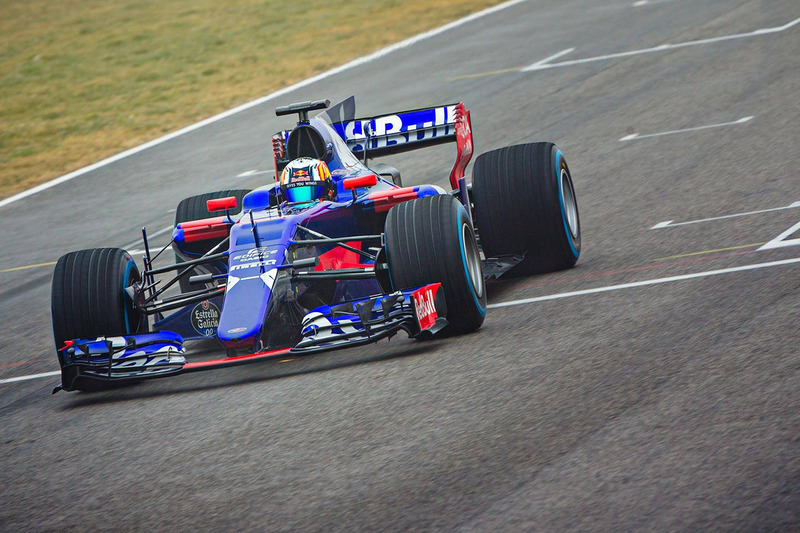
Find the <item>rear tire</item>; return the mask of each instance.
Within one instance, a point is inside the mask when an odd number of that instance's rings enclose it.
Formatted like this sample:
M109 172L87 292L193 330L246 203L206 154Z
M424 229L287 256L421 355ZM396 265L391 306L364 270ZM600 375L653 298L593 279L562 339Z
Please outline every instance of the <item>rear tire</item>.
M180 223L195 220L199 220L219 216L219 213L209 213L206 204L208 200L235 196L237 200L237 209L231 212L231 216L241 212L243 197L252 190L246 189L232 189L212 192L185 198L178 204L175 215L175 226ZM179 280L180 289L182 293L200 289L201 285L189 285L189 276L201 273L219 274L225 272L223 267L210 264L195 267L194 270ZM214 239L182 244L182 248L197 257L201 256L220 243L223 239ZM183 263L184 259L176 253L175 258L177 264Z
M475 219L485 257L525 254L525 259L509 272L519 275L550 272L573 267L580 255L581 245L580 222L576 198L570 172L563 154L553 143L541 142L501 148L480 155L475 162L472 187Z
M472 225L465 209L456 199L448 195L439 195L409 201L394 206L387 215L385 228L387 257L391 282L394 290L418 287L430 283L441 282L445 293L447 309L448 332L465 333L478 329L484 321L487 302L480 257Z

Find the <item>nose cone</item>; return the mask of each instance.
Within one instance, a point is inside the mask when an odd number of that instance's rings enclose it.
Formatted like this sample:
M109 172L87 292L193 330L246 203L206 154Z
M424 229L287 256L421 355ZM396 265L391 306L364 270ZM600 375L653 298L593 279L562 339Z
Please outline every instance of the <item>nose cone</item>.
M254 217L256 228L252 227L250 216L243 218L230 229L229 272L224 302L217 331L217 338L226 349L245 349L260 350L263 331L276 280L286 259L287 247L296 231L298 217L287 216L275 217L265 210ZM256 246L255 232L257 228L260 246Z
M226 349L249 348L258 349L265 318L269 303L272 297L272 291L278 271L275 267L263 272L257 267L232 271L229 275L225 298L217 332L218 339Z

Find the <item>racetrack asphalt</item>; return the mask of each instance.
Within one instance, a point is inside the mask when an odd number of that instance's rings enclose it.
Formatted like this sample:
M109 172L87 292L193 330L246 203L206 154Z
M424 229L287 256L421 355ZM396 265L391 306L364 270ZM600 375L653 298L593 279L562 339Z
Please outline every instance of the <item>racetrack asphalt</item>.
M225 188L258 186L272 174L240 174L272 169L268 135L292 124L274 116L273 107L289 102L356 95L362 115L462 101L471 109L476 151L536 140L552 140L563 149L573 173L583 229L583 253L577 267L566 272L494 282L489 287L490 304L585 290L570 297L491 308L483 327L475 334L425 342L398 339L356 349L152 381L106 393L51 393L56 377L0 384L0 531L44 530L462 530L467 531L800 530L800 363L798 326L800 263L777 263L800 257L800 245L758 249L799 222L800 140L800 25L729 39L715 39L785 26L800 17L796 0L650 0L533 0L518 4L382 57L1 208L0 311L0 380L57 370L49 317L51 265L8 271L13 268L51 262L72 249L132 244L144 223L151 232L170 225L176 204L187 195ZM402 170L405 184L429 182L445 186L455 149L445 146L386 159ZM523 72L519 69L574 47L550 64L700 40L701 44ZM712 271L714 275L627 287L618 285ZM211 342L193 346L207 356L215 348Z

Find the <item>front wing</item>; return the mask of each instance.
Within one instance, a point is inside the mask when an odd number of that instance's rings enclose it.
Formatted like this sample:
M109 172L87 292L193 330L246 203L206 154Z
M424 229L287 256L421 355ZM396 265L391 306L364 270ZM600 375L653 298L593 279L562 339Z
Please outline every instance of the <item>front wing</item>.
M185 357L184 341L180 335L169 331L132 335L70 340L58 351L62 374L62 384L53 391L83 389L86 382L108 383L146 379L252 363L289 354L307 354L372 343L395 334L402 329L411 337L436 333L447 325L444 291L439 282L415 289L403 290L335 305L318 307L306 315L302 322L302 339L295 347L198 362L188 362Z

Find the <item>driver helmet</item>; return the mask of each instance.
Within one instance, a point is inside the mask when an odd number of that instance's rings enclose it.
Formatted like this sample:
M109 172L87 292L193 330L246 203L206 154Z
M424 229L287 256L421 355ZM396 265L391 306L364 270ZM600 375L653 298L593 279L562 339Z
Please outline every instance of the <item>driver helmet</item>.
M331 199L334 191L334 186L329 169L324 161L307 157L303 157L291 161L283 170L280 179L280 189L286 200L292 203L308 203L324 199Z

